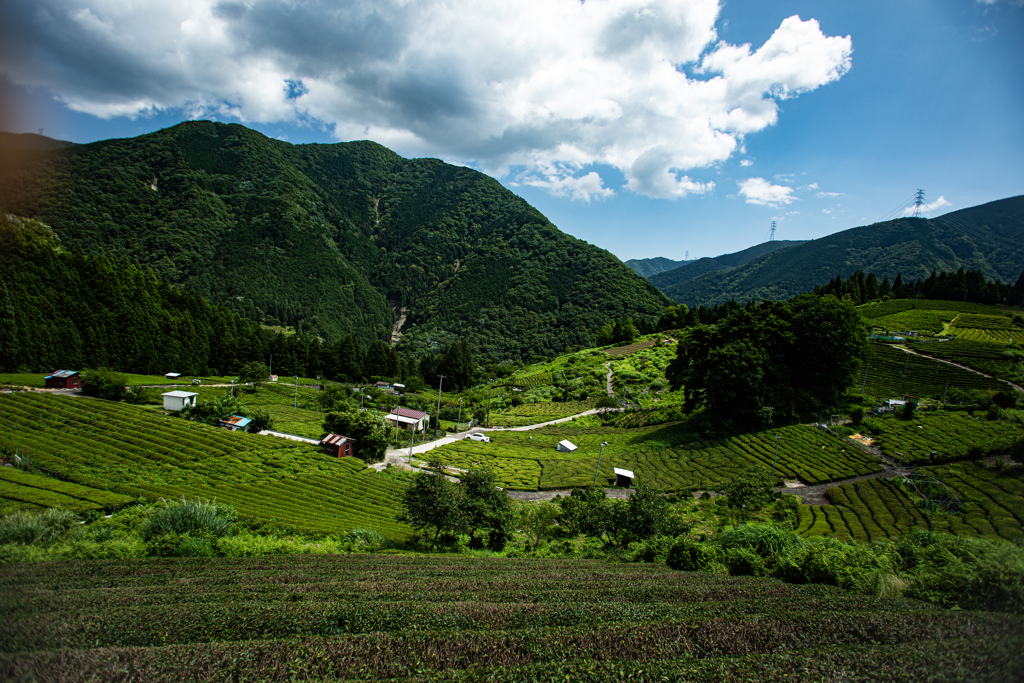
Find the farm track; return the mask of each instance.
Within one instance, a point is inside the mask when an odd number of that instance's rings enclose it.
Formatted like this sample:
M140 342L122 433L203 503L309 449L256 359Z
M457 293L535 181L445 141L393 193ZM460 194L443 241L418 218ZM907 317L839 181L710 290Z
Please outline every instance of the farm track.
M981 376L986 378L1005 383L1014 389L1019 392L1024 393L1024 387L1021 386L1007 380L992 376L970 367L942 358L921 353L905 346L890 344L889 346L920 357L944 363Z

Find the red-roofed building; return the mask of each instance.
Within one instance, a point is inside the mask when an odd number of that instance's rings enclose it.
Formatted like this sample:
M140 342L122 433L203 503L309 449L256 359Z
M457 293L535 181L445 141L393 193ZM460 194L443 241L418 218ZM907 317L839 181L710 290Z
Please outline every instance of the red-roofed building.
M44 378L45 388L52 389L81 389L81 376L78 371L62 370L58 370L49 375Z
M397 429L399 427L406 430L424 430L429 419L429 415L427 413L403 407L396 407L385 417L394 423Z
M321 440L321 446L329 453L337 457L348 457L356 455L355 446L356 440L351 438L335 434L331 434Z

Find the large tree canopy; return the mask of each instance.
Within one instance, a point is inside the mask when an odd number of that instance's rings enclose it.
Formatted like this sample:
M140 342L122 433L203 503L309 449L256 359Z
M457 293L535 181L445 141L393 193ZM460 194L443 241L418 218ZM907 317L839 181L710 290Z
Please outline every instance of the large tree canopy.
M789 419L798 414L834 405L851 382L868 348L865 327L851 302L839 300L832 296L805 295L786 302L764 302L760 305L738 310L716 326L702 325L689 329L680 341L676 359L669 366L666 373L674 389L685 388L687 411L705 406L724 423L748 425Z

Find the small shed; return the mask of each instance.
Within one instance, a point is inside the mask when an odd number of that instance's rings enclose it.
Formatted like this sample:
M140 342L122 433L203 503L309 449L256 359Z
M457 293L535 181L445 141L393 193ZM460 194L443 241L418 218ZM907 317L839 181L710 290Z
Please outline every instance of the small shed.
M410 430L425 429L429 416L427 413L403 407L396 407L385 417L395 424L396 429L400 427L405 430Z
M384 381L379 381L375 383L375 388L386 390L391 389L391 383Z
M171 379L174 380L178 379L181 377L181 373L171 372L169 372L164 374L165 378Z
M632 487L635 476L633 472L629 470L618 468L612 468L616 478L615 486L628 487Z
M322 447L329 453L337 457L349 457L355 455L355 439L335 434L331 434L320 441Z
M44 378L45 388L52 389L81 389L81 377L78 371L65 370L61 369L54 372Z
M219 425L233 431L244 431L252 421L250 418L242 416L233 415L219 421Z
M162 394L163 400L163 408L166 410L180 411L186 408L195 406L198 394L193 392L179 391L170 391Z
M558 443L556 447L559 452L571 452L576 451L578 447L574 444L567 440L563 440Z

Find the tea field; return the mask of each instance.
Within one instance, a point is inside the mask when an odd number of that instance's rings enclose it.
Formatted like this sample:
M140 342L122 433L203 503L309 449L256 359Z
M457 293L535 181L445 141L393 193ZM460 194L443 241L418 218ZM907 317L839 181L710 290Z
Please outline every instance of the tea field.
M984 413L972 414L965 411L937 411L933 412L916 412L912 420L904 420L892 415L866 420L863 427L874 435L874 444L887 456L905 463L915 465L938 463L1010 452L1015 446L1024 449L1024 425L1017 421L987 419Z
M925 503L920 495L922 491L930 497L943 496L946 492L918 481L912 486L900 477L889 479L875 479L843 484L828 490L827 495L832 505L800 506L798 532L804 536L824 535L863 541L873 541L896 537L913 528L932 529L957 535L1020 542L1023 536L1021 529L1024 522L1024 469L1019 467L1001 472L971 463L961 463L954 465L924 468L923 472L933 476L951 489L963 503L947 511Z
M909 348L916 352L949 361L972 368L994 377L1019 383L1024 376L1024 353L1011 351L1006 344L957 338L943 341L923 341L906 344ZM1024 342L1024 333L1020 338Z
M168 559L24 564L7 567L0 581L0 676L3 680L74 681L356 681L781 681L785 680L908 681L1014 680L1024 668L1024 618L1017 614L945 610L911 599L870 597L823 585L792 585L770 579L672 571L659 564L625 564L586 560L495 559L447 556L339 555L331 556L268 556L244 559Z
M96 492L86 493L59 490L55 492L106 505L99 496L104 492L148 500L188 498L214 499L234 506L244 522L269 528L328 533L344 532L359 527L372 528L394 539L407 538L410 528L394 521L402 486L377 475L358 459L333 459L314 446L278 438L232 432L163 415L155 410L93 399L24 393L0 395L0 446L10 453L20 452L44 473ZM7 501L10 487L4 483L0 491Z
M648 484L666 491L713 489L755 464L771 470L776 446L775 434L780 437L776 474L779 479L798 479L808 484L817 484L882 471L878 459L809 426L791 426L756 434L739 435L719 440L697 440L681 425L634 429L610 429L556 425L528 432L491 432L491 443L460 441L431 451L448 464L461 468L487 468L496 473L500 486L518 490L552 490L592 484L600 460L597 482L607 485L614 481L613 467L629 469ZM579 447L576 451L565 453L557 451L556 444L565 439ZM601 455L601 442L608 443Z
M133 497L88 487L9 467L2 467L0 471L0 516L21 509L40 509L58 507L75 512L84 512L92 510L112 510L134 502Z
M872 341L871 346L872 355L861 375L857 377L854 390L859 391L863 386L865 395L883 398L898 397L904 395L941 400L948 390L983 391L999 391L1008 388L1005 383L925 356L914 354L888 344Z

